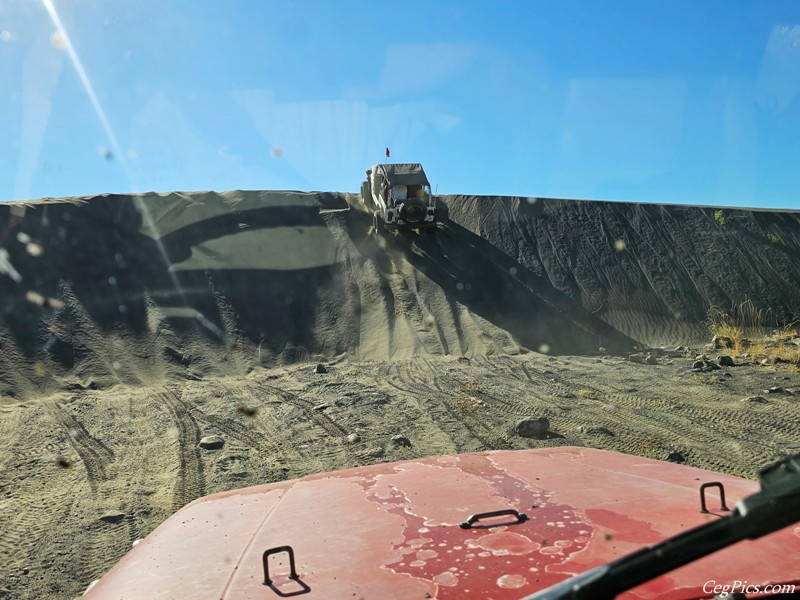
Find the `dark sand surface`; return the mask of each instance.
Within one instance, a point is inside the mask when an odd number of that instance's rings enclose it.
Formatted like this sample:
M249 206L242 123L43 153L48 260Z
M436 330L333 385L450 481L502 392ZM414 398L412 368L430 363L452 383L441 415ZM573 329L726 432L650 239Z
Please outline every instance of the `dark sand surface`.
M441 229L434 234L370 235L371 217L359 210L358 196L345 193L233 192L57 199L0 205L0 307L0 598L73 598L172 512L203 494L352 466L435 454L554 445L583 445L664 459L679 455L690 465L747 476L786 453L800 451L800 376L794 364L759 365L746 358L712 373L693 373L690 367L709 337L704 323L711 308L728 309L747 301L766 329L800 315L800 213L725 209L722 224L711 208L539 199L451 196L440 199ZM517 419L547 416L551 432L543 439L522 438L513 432ZM225 440L221 450L201 450L199 440L214 433ZM631 363L629 353L648 348L655 364ZM411 448L390 441L397 433L410 439ZM757 394L765 402L742 402ZM774 385L786 392L765 394ZM312 371L321 362L328 373Z

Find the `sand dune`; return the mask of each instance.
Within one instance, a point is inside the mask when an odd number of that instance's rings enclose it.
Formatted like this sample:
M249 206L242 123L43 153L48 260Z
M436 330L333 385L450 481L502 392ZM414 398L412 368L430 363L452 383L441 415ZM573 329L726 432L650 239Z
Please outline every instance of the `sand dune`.
M547 348L554 355L683 343L704 335L703 322L712 306L724 309L748 300L771 322L793 318L800 302L800 218L797 213L726 209L726 224L720 225L709 208L535 199L452 196L441 198L443 229L435 235L394 235L377 242L368 235L369 218L357 208L357 197L345 194L282 192L155 194L16 203L27 210L20 223L12 224L8 206L0 208L0 219L10 260L23 279L17 284L5 276L3 290L5 341L32 359L53 360L68 372L95 352L108 356L107 335L140 340L154 336L147 312L157 311L175 326L180 344L228 344L233 340L257 348L262 366L306 356L332 357L341 354L379 360L425 355L475 355ZM66 310L44 310L25 297L28 291L66 302ZM15 238L20 232L41 244L41 256L31 256ZM104 377L129 382L124 373L112 374L111 361ZM20 386L7 381L5 396Z
M72 598L169 514L202 494L360 464L434 454L560 444L587 445L664 459L677 452L690 464L749 476L785 452L800 451L800 380L791 365L731 367L722 375L691 374L691 359L654 351L656 365L633 364L625 359L633 348L705 344L707 311L748 302L765 327L800 315L800 212L724 209L720 219L711 208L540 199L457 196L440 197L441 229L433 234L371 235L371 221L353 194L233 191L55 199L0 205L0 307L0 581L0 598ZM550 419L552 433L540 441L513 435L515 420L534 415ZM793 390L754 404L740 401L773 385ZM197 446L202 436L223 436L224 449L210 452ZM393 434L407 435L413 447L392 445ZM328 373L311 372L322 361Z

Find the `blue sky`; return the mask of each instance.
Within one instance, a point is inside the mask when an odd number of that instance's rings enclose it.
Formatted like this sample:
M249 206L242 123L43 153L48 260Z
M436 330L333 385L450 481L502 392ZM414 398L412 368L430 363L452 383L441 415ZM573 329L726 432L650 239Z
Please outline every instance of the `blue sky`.
M800 5L795 1L623 1L366 2L239 0L51 0L8 0L0 2L0 200L142 191L257 189L289 189L357 192L365 168L384 159L384 147L391 148L393 162L422 162L439 193L486 194L800 208ZM67 38L58 32L52 14L58 15Z

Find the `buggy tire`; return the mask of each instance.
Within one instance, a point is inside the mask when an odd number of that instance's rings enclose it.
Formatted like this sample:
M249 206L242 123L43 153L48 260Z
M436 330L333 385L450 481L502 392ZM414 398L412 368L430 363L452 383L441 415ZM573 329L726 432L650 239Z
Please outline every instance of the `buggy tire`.
M379 211L373 211L373 231L375 235L379 235L383 229L381 219L379 215Z
M426 224L424 220L425 216L425 205L417 199L412 198L399 205L398 212L398 219L401 219L407 223L410 227L424 227Z
M366 206L370 206L371 202L370 193L371 193L369 181L363 181L361 184L361 200L362 204Z

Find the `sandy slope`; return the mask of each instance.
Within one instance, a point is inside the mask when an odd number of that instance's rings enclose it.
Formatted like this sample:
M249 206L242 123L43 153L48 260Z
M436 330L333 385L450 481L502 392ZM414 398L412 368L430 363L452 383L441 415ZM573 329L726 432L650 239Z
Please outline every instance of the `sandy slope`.
M398 236L381 247L368 237L369 217L349 206L359 204L355 195L293 192L228 192L104 197L18 204L26 215L12 218L8 205L0 208L0 241L23 280L17 284L4 276L2 321L13 343L30 357L41 351L43 310L25 299L28 289L56 299L67 289L104 335L115 330L147 335L147 306L155 305L182 330L201 328L213 342L225 327L219 295L237 316L235 327L268 358L316 353L332 357L343 352L372 359L390 359L425 354L479 354L516 345L537 349L544 343L556 354L596 351L599 346L625 348L634 344L673 345L702 335L702 323L711 305L724 309L748 299L772 321L790 318L800 309L800 213L726 209L724 226L715 221L713 208L511 198L445 196L439 206L444 227L436 236ZM75 360L73 340L59 334L53 355L68 369ZM16 238L21 232L41 244L42 255L31 256ZM68 324L75 319L58 314L53 317Z
M483 449L580 444L660 458L679 452L692 465L747 475L785 453L800 451L800 378L793 367L742 365L707 375L690 373L691 360L663 352L654 366L624 360L633 346L703 342L703 320L709 308L751 301L769 322L796 314L800 285L800 222L799 213L726 210L726 223L720 226L711 209L510 198L445 197L442 204L443 228L434 235L369 236L369 217L356 209L357 197L345 194L229 192L55 200L0 206L0 242L21 281L0 274L0 532L0 597L71 598L178 507L206 493L350 466L409 457ZM513 423L526 416L547 416L552 424L549 439L531 440L513 435ZM777 384L796 394L768 394L766 404L740 401ZM226 441L221 451L198 448L200 438L216 433ZM390 442L395 433L409 437L411 449ZM125 515L113 523L99 519L105 512ZM311 372L318 360L328 366L328 374Z

